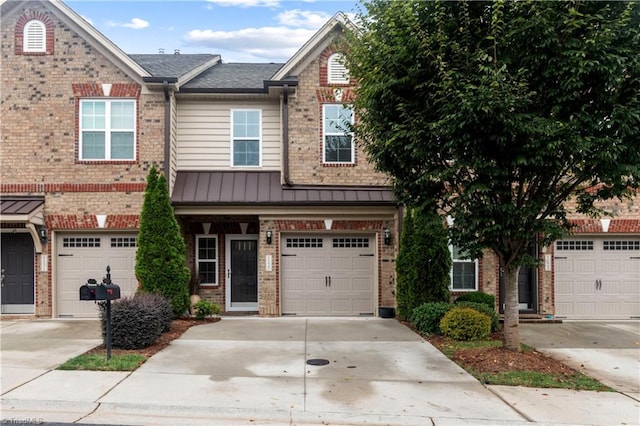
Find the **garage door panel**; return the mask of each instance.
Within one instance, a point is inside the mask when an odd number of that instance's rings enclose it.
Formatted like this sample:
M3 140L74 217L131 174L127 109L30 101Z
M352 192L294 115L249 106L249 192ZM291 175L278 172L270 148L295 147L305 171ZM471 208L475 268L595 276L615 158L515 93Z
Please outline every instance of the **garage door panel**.
M374 296L374 259L375 247L370 241L376 241L372 237L354 236L314 235L286 235L282 235L282 285L281 292L282 314L315 315L359 315L365 313L373 314Z
M636 260L640 255L640 238L603 236L563 241L556 243L555 277L556 315L562 318L577 319L626 319L640 317L640 259Z
M79 301L79 287L86 283L88 279L95 279L100 283L106 275L106 267L109 266L112 282L120 286L122 297L134 295L137 288L137 281L135 277L135 258L137 234L131 233L96 234L59 233L56 237L56 275L55 290L56 304L55 309L56 315L64 317L95 317L99 315L99 309L93 301Z

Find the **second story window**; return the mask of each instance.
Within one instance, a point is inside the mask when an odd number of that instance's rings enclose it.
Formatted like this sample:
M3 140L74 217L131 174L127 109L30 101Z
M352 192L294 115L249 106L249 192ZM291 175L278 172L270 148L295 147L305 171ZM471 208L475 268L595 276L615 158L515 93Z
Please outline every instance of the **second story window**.
M23 31L23 52L46 52L46 31L45 24L38 20L31 20L25 24Z
M260 166L261 134L261 110L232 110L231 114L232 122L232 158L231 162L233 167Z
M353 164L355 155L353 140L353 136L349 131L348 126L353 123L353 113L351 107L340 104L325 104L323 107L323 159L324 163L340 163Z
M136 110L136 104L134 100L124 100L120 99L108 100L87 99L80 101L79 140L79 160L135 160Z

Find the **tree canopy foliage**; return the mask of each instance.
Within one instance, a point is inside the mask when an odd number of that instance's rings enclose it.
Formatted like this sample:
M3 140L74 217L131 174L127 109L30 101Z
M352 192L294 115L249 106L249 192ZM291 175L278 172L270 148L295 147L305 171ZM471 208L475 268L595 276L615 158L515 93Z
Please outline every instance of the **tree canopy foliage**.
M351 76L358 84L354 105L357 121L354 129L361 144L379 170L389 173L399 198L411 207L437 203L443 213L455 218L449 233L454 243L477 257L484 248L495 252L505 273L505 347L519 351L517 277L519 266L534 261L528 253L534 244L548 245L571 230L567 200L575 200L575 212L593 215L603 214L595 201L636 195L640 182L640 8L630 2L574 1L552 2L526 1L457 2L409 0L404 1L364 0L358 29L347 35L347 64Z

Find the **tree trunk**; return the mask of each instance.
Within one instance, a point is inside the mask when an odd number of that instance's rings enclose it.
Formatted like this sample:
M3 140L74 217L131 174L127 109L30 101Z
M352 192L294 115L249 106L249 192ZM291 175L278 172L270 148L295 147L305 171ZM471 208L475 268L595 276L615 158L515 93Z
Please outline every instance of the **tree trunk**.
M518 278L520 267L518 266L509 265L504 268L504 274L505 296L503 336L503 347L509 350L521 352L520 338L519 333L519 305Z

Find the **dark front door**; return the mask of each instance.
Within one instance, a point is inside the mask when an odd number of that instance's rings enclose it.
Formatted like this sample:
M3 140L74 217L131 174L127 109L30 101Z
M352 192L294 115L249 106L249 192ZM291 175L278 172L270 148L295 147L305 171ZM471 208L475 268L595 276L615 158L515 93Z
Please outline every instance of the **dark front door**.
M537 270L538 269L526 266L522 266L519 271L518 282L519 306L519 311L522 313L537 313ZM499 293L500 299L500 313L504 312L505 289L504 274L500 271L500 289ZM532 257L536 255L536 247L531 252Z
M34 246L30 234L23 233L7 234L3 233L1 236L1 293L2 313L33 313L34 297Z
M231 307L241 307L249 308L253 307L257 308L258 295L257 288L257 247L258 241L254 239L242 239L232 239L230 243L231 263Z

